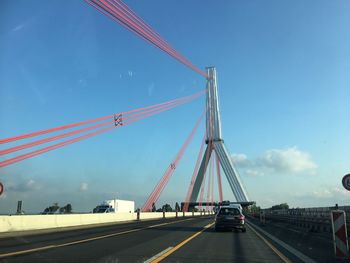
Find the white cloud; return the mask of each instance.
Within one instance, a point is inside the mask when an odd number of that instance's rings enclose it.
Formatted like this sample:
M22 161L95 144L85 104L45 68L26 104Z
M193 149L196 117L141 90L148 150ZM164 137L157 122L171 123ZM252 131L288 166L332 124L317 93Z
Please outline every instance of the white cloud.
M330 198L334 196L332 191L329 189L318 189L314 191L311 194L312 197L319 198Z
M318 187L309 192L300 193L296 192L291 193L290 198L292 200L294 200L295 206L302 207L327 207L332 206L337 203L342 206L343 205L347 205L349 197L349 192L343 188L338 187L334 185L329 187Z
M269 168L277 172L290 172L297 173L305 171L314 171L318 166L312 161L310 156L308 153L300 151L295 147L292 148L284 149L274 149L266 151L262 157L257 160L257 161L261 166Z
M18 25L12 29L12 32L15 32L21 30L23 27L24 29L24 24L19 24L21 25Z
M88 189L88 183L84 182L82 183L81 183L80 187L80 191L87 191Z
M258 170L251 169L247 169L246 171L245 169L245 174L249 176L263 176L264 174L264 173Z
M284 149L274 149L268 150L260 156L254 159L250 159L244 154L233 154L231 157L233 162L238 168L242 169L244 174L251 175L261 175L269 173L288 174L294 174L303 173L314 174L317 168L317 166L313 161L309 154L300 150L295 147Z
M232 160L234 164L235 164L242 167L243 166L245 166L249 164L251 162L248 159L247 155L243 154L232 154L231 157Z
M28 192L38 190L42 187L35 181L36 180L30 179L28 180L23 180L13 181L9 182L6 188L5 189L7 188L8 191L19 192Z
M35 181L31 179L27 182L27 187L30 188L34 187L35 183Z

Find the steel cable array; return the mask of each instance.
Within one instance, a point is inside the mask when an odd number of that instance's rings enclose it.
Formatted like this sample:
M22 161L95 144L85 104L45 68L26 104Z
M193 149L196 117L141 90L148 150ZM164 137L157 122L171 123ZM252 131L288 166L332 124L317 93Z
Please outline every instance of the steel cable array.
M155 187L142 207L141 211L143 212L147 212L151 211L153 204L155 204L158 199L159 199L160 195L169 181L176 168L188 146L192 140L196 131L197 131L198 127L204 116L205 112L203 112L199 119L192 130L190 134L182 146L180 150L173 161L168 167L165 172L163 176Z
M202 91L195 94L166 102L114 114L93 119L57 127L7 138L0 140L0 144L4 144L42 135L72 128L85 125L86 127L64 133L41 139L10 147L0 151L0 156L5 155L22 150L68 137L80 134L83 135L64 141L42 148L23 154L10 158L0 162L0 167L4 167L9 165L44 153L97 135L113 129L118 128L160 113L189 102L203 95L206 91ZM82 134L84 133L92 130L96 130L90 133ZM101 122L101 121L106 120L108 121Z
M138 36L171 56L183 64L204 77L207 78L207 74L196 66L181 54L177 51L168 43L155 31L141 18L133 11L121 0L84 0L89 4L94 7L99 11L107 16Z

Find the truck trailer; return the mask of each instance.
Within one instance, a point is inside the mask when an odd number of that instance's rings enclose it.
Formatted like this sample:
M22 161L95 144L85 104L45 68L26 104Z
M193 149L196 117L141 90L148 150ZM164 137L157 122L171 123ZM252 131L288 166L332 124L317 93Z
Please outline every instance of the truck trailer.
M134 212L135 208L135 204L134 201L125 200L113 199L111 200L106 200L104 201L93 210L93 213L117 213L126 212L130 213Z

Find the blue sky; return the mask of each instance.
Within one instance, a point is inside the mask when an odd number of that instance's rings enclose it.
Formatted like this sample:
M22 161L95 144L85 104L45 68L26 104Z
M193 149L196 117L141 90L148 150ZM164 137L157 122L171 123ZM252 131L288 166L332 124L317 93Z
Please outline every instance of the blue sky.
M336 203L347 204L350 193L342 189L341 177L350 172L349 162L350 150L349 136L350 60L350 3L346 1L219 1L124 1L180 52L201 68L214 64L217 69L224 138L251 198L264 207L287 201L293 207L326 206ZM189 95L204 89L205 81L202 77L142 40L98 12L83 1L17 1L4 0L0 5L0 138L84 120ZM133 199L140 206L177 153L204 108L204 97L191 103L142 121L42 155L0 170L0 181L5 184L6 192L0 199L0 213L14 212L18 200L23 200L24 211L38 212L54 202L71 203L76 211L88 211L105 198ZM199 149L204 130L203 124L158 203L183 201ZM224 199L234 199L227 183L224 179Z

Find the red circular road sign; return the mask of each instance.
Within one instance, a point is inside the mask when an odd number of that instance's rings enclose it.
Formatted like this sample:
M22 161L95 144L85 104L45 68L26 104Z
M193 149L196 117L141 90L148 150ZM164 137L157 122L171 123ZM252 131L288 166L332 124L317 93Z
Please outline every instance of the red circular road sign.
M1 196L4 190L4 187L2 183L0 181L0 194Z
M342 183L345 189L348 189L346 190L350 191L350 174L348 174L344 176L342 180Z

